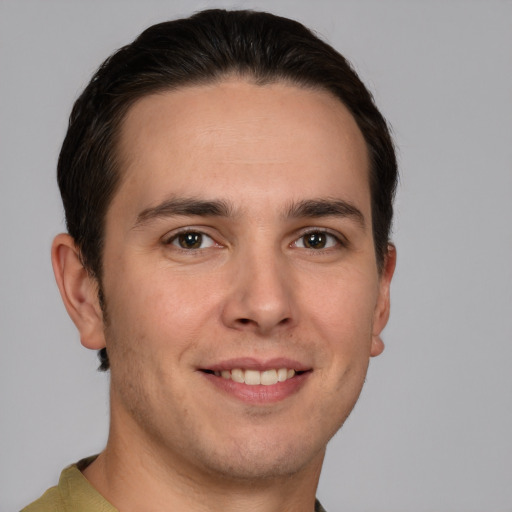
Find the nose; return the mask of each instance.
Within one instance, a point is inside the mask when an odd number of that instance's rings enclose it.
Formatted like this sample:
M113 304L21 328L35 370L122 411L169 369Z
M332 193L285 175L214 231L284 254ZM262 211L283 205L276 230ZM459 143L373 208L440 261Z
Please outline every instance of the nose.
M294 297L294 288L290 270L284 258L278 254L264 254L260 251L249 254L239 255L239 260L232 275L232 283L224 305L222 314L224 325L242 331L246 331L263 336L267 336L291 327L296 323L297 312Z

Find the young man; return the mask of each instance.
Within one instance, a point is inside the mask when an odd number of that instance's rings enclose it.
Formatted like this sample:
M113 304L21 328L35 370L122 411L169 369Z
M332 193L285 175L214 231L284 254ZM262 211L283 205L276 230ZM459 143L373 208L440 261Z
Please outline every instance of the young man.
M396 179L396 160L387 127L366 89L344 58L298 23L264 13L205 11L190 18L153 26L105 61L75 105L59 160L58 176L69 233L56 236L52 250L54 270L66 309L79 330L83 346L99 351L102 369L111 371L111 426L106 450L63 471L59 484L25 510L218 511L251 510L265 512L322 510L315 496L326 445L354 407L364 381L370 357L383 352L381 333L389 316L389 287L395 264L395 250L388 241Z

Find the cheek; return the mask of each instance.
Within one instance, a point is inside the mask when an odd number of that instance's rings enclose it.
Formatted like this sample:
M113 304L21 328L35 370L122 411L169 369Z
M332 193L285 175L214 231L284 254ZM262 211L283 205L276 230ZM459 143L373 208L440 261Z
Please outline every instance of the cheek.
M144 271L133 265L118 265L117 273L112 275L110 283L106 283L105 293L109 318L109 335L110 341L146 358L151 354L156 361L170 358L171 352L176 363L176 355L193 346L205 322L212 318L214 295L206 291L212 285L206 281L191 278L164 268L154 268L150 271ZM166 365L173 362L166 360ZM146 350L150 345L151 351Z
M373 311L376 298L376 294L371 286L353 286L353 281L339 279L337 284L311 302L310 313L310 326L317 345L319 384L318 396L323 396L328 404L329 416L325 417L325 408L320 407L311 411L316 424L325 423L332 436L339 429L356 403L363 386L369 363L371 350Z
M357 356L368 357L370 349L374 311L377 298L377 291L372 282L362 276L341 276L337 279L331 279L329 286L324 286L322 293L309 296L308 301L309 305L306 309L306 313L310 316L312 326L323 342L328 342L333 356L346 360Z
M320 338L323 342L328 343L328 351L330 359L324 366L329 369L329 375L336 381L331 383L331 389L335 390L336 395L345 397L347 401L356 400L364 381L370 357L374 311L377 298L377 293L373 282L359 274L339 279L322 300L317 300L315 308L317 321L314 329L320 333Z

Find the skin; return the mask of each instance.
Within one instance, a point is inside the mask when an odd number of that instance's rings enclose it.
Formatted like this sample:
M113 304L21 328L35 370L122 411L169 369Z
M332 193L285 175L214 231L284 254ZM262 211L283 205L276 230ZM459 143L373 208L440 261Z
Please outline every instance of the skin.
M107 346L111 364L111 426L107 448L83 474L118 510L164 510L171 502L175 510L311 511L326 445L352 410L364 381L370 357L380 354L384 348L380 336L389 316L389 287L395 264L395 249L390 245L382 273L377 270L372 231L367 151L363 137L349 111L330 94L281 83L259 86L238 78L147 96L132 106L123 124L119 150L123 179L106 216L103 286L109 316L106 325L97 298L97 284L82 267L73 240L65 233L56 237L52 251L55 274L68 312L78 327L83 345L94 350ZM202 371L235 358L248 358L264 366L273 358L287 358L307 369L300 386L276 400L245 400L212 383L217 378ZM157 206L183 198L228 204L226 215L175 215ZM351 207L350 214L315 215L289 206L310 200L340 202ZM193 237L203 234L199 249L181 248L183 230ZM307 246L310 231L318 245Z

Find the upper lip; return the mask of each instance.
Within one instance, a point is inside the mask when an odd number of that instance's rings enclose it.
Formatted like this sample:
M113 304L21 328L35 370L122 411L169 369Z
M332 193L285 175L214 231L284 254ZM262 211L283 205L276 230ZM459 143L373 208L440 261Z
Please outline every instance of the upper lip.
M236 369L254 370L263 371L282 368L293 369L296 371L306 371L311 370L312 367L293 359L281 357L263 360L249 357L243 357L241 358L234 358L215 363L201 368L202 370L221 371Z

